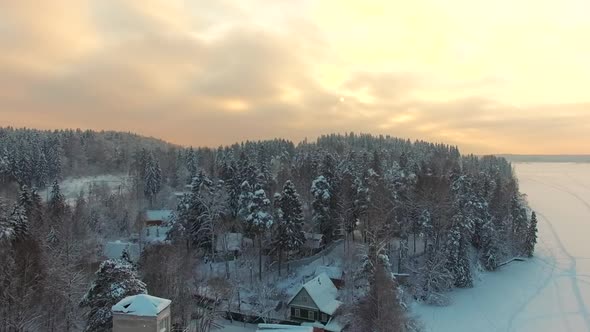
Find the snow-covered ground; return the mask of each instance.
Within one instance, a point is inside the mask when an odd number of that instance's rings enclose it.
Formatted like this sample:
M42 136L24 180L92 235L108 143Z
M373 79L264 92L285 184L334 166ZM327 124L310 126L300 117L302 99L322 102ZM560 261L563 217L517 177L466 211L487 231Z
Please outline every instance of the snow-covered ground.
M552 331L590 331L590 164L546 163L522 163L514 165L520 182L521 192L526 193L531 207L536 211L539 218L539 239L534 258L524 262L514 262L493 273L484 273L473 289L457 290L451 294L453 304L448 307L440 308L416 304L414 311L426 325L427 331L455 332L468 331L533 331L537 332Z
M82 191L87 196L93 186L107 186L112 192L116 192L120 190L124 191L129 189L131 187L130 178L128 175L99 175L97 176L92 176L72 178L67 178L59 183L61 192L65 197L68 202L74 202ZM39 193L42 199L47 200L51 191L51 185L47 188Z

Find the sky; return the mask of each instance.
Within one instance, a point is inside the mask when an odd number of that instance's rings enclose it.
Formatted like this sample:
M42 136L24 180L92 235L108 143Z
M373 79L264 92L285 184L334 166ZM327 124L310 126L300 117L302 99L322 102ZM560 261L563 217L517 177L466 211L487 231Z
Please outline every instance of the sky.
M454 144L467 153L590 154L590 1L586 0L359 0L214 0L0 0L0 126L47 128L75 128L131 131L185 145L214 146L242 141L281 137L297 141L327 133L364 132Z

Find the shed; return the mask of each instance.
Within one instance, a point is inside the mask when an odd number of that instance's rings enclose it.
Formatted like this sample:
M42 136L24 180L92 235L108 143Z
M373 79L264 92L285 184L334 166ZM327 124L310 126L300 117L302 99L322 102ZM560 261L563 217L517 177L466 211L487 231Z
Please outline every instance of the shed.
M140 294L127 297L120 301L112 307L113 319L113 332L171 332L171 323L170 300L156 297L145 294Z

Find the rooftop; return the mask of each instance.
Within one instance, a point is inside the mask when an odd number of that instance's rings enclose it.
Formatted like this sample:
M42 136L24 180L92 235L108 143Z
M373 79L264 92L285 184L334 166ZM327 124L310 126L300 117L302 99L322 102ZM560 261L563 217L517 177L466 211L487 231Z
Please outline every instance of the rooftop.
M337 300L338 291L328 275L325 273L321 273L320 275L304 284L303 287L311 297L321 312L332 315L338 308L343 303ZM289 303L293 300L291 299Z
M167 308L171 303L171 301L166 299L156 297L145 294L141 294L137 295L131 296L125 298L112 307L112 311L115 313L119 313L136 316L156 317L161 312Z
M146 213L146 220L149 221L170 221L173 215L173 211L171 210L147 210Z

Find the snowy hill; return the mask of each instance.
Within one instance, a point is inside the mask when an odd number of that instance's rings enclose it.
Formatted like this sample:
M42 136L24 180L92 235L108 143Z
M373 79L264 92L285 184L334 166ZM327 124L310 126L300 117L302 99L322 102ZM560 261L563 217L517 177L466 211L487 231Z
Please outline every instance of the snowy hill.
M112 192L124 192L129 190L131 186L131 178L127 175L111 175L108 174L104 175L67 178L59 183L60 188L62 193L68 202L72 202L82 193L84 193L85 197L93 190L106 188L108 190ZM49 198L51 187L49 187L39 193L42 199L46 200Z

